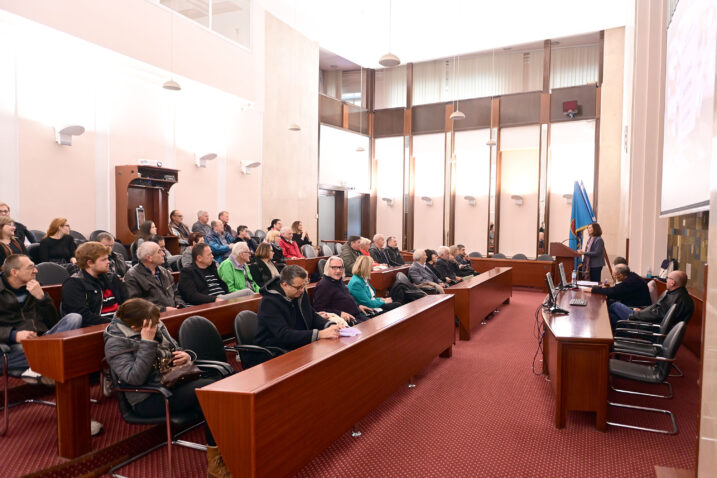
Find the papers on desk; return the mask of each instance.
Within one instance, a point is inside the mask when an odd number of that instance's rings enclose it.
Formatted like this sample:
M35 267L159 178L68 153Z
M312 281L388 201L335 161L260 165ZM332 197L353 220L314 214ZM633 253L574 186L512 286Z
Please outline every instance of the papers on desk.
M339 335L343 337L351 337L356 336L361 334L360 330L357 329L353 327L347 327L339 330L340 334Z
M598 286L599 284L599 282L586 281L577 281L577 285L580 287L587 287Z

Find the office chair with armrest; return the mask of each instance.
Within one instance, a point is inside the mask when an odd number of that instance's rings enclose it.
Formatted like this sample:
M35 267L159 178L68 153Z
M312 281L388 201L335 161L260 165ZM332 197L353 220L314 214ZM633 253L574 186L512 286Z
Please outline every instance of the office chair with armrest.
M42 240L45 237L46 233L45 231L37 230L30 230L30 231L35 237L38 242Z
M468 254L469 257L479 258L483 257L481 253L476 251L474 251Z
M324 275L324 270L327 259L319 259L318 263L317 264L317 271L322 278Z
M183 321L179 329L178 336L178 342L182 348L193 351L196 355L195 365L199 366L210 376L222 378L235 373L234 369L226 361L226 355L222 338L214 324L206 318L199 316L191 316Z
M680 322L672 328L665 338L662 348L657 356L653 357L638 356L616 352L610 353L609 370L611 376L652 384L666 385L668 389L668 395L663 395L629 390L617 389L611 383L611 389L617 392L659 398L672 398L673 394L671 385L667 380L671 366L674 362L674 358L684 336L685 328L685 322ZM672 424L671 430L659 429L608 421L607 424L620 427L665 434L676 434L678 430L674 415L671 411L667 410L613 402L608 401L608 405L617 407L665 414L670 417ZM640 360L650 362L646 364L617 359L620 355L630 359L635 358Z
M119 255L127 262L127 261L131 261L131 257L127 250L127 248L122 244L118 242L114 242L112 251Z
M335 243L335 247L336 255L340 255L341 251L343 247L343 244L339 243Z
M506 259L506 256L504 254L500 253L497 253L493 254L492 258L499 259Z
M536 260L541 261L553 261L553 257L551 255L545 254L540 254L537 258Z
M322 250L322 255L328 257L333 255L333 250L326 244L322 244L321 248Z
M71 229L70 234L75 240L75 242L79 241L83 242L87 242L87 238L82 234L76 230L72 230Z
M100 234L109 231L99 230L96 230L92 231L89 237L89 240L92 241L97 241L97 236Z
M512 256L512 259L521 260L528 260L528 258L525 254L521 253L517 253Z
M253 237L256 237L261 243L266 237L266 233L265 231L261 229L257 229Z
M647 285L648 285L649 294L651 299L651 303L654 304L658 301L659 296L656 285L656 281L654 279L649 281Z
M301 253L307 258L313 258L317 257L317 255L315 250L312 245L306 244L301 247Z
M39 283L44 286L47 285L61 284L70 277L68 270L56 263L50 262L44 262L36 265L38 271L36 277Z
M238 313L235 318L234 325L236 340L236 345L232 347L227 347L227 350L234 350L239 356L243 371L245 370L287 352L283 349L278 347L266 347L254 345L254 340L257 328L257 316L255 312L246 310Z
M40 261L39 256L39 243L30 243L26 248L28 257L36 264L39 264Z

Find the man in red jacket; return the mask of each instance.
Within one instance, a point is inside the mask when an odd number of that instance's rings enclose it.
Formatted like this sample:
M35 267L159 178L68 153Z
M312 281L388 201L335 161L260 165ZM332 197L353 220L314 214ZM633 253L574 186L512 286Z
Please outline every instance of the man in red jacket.
M292 238L294 232L288 227L283 227L281 230L281 234L280 245L282 249L282 252L285 258L302 258L304 257L301 253L297 244Z

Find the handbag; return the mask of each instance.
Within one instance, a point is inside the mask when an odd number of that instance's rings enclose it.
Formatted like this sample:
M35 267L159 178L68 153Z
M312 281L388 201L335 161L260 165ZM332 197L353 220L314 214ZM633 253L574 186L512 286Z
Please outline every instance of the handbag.
M194 380L200 377L202 372L192 361L188 363L180 366L171 366L164 369L160 369L161 377L161 385L166 388L170 389L185 382Z

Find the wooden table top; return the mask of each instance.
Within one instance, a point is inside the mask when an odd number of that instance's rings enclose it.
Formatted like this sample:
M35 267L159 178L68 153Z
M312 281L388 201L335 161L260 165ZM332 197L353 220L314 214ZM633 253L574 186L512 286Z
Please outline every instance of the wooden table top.
M604 342L612 343L613 337L606 303L606 296L597 294L591 294L578 289L559 292L557 303L559 307L569 312L569 314L550 314L546 309L542 311L544 322L551 330L553 334L558 340L577 341ZM587 300L587 306L572 306L568 304L572 298L582 298Z
M468 289L488 281L512 269L511 267L495 267L495 268L472 277L468 277L456 284L452 285L446 289L446 291L458 289Z

